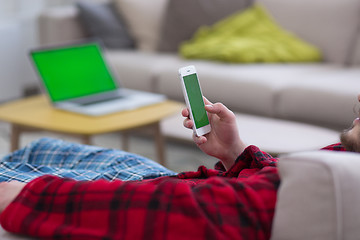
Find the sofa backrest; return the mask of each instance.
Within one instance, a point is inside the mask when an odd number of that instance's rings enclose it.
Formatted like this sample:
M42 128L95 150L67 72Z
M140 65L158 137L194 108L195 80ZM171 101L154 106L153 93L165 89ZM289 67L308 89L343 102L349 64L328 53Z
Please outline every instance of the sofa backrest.
M360 153L325 151L321 151L305 152L292 154L285 156L281 156L278 165L281 180L273 224L272 235L272 240L305 239L328 240L354 240L359 239L360 233L359 223L360 221L360 208L357 206L360 201Z
M354 48L352 52L351 50L350 62L350 66L360 66L360 21L358 21L358 25L356 39L354 39Z
M356 0L301 0L297 1L281 0L256 0L260 3L264 5L269 12L281 26L294 33L301 38L317 46L323 52L324 60L329 62L336 63L345 64L350 62L351 52L354 52L354 40L356 37L358 24L360 20L360 1Z
M259 3L263 5L274 18L277 23L304 40L309 42L316 46L322 51L325 61L333 63L344 64L360 64L360 0L299 0L295 1L283 0L255 0ZM145 5L146 0L112 0L116 3L117 9L127 23L129 30L137 42L140 49L154 51L161 40L161 21L164 19L160 16L154 17L154 15L165 15L166 7L168 0L162 0L152 1L149 6ZM55 43L67 41L78 38L84 38L86 35L80 24L78 13L76 7L71 6L47 10L40 17L40 38L41 44Z
M48 9L40 14L38 21L39 27L39 40L41 45L47 45L60 44L87 37L87 35L84 30L80 22L78 14L78 10L73 6L66 6L53 8Z

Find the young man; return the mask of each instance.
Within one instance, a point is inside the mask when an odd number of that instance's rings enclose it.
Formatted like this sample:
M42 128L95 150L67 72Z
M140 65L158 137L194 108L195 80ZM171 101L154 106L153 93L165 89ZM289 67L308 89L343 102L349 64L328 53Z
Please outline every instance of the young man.
M27 181L38 174L49 173L53 174L38 177L26 184L17 181L0 183L0 198L1 224L6 230L38 238L55 239L269 239L276 200L276 195L280 182L276 166L277 159L262 151L255 146L246 146L238 134L235 117L233 113L220 103L213 104L206 100L206 109L209 114L212 130L208 135L200 137L194 136L194 141L202 151L221 160L212 170L200 166L198 171L176 174L151 161L132 154L76 144L65 143L57 140L43 139L26 148L9 155L2 161L0 176L8 176L12 179ZM359 142L360 121L355 119L352 128L343 133L341 137L346 147L351 150L358 150ZM185 127L192 128L193 122L188 118L189 112L185 108L182 112ZM324 148L328 150L345 150L340 143ZM26 173L31 172L30 176L13 176L22 171ZM96 156L107 156L106 161L102 161ZM110 158L115 154L120 155L118 160ZM83 178L101 180L78 181ZM54 165L48 164L56 159Z

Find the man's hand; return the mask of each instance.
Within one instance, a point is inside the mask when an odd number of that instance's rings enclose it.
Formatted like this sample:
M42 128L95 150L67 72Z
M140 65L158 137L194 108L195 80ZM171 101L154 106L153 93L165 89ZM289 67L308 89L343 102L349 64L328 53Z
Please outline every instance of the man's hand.
M12 202L21 191L26 184L16 181L13 181L9 182L1 182L0 185L0 213Z
M193 135L193 140L203 152L209 155L217 158L221 160L226 168L229 169L234 163L237 157L242 153L246 146L240 138L238 131L235 114L222 104L218 103L213 104L204 97L205 104L205 108L208 113L211 126L212 129L211 132L203 136L199 136ZM184 127L192 129L194 123L189 117L189 111L187 108L182 110L182 115L186 118L184 121Z

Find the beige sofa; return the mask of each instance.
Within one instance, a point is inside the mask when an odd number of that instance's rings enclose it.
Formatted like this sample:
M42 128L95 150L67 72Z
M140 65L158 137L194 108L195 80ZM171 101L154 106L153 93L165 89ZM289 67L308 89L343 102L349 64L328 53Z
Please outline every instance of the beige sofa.
M360 233L358 225L360 220L360 209L357 205L358 200L360 200L360 191L357 189L360 182L360 175L357 173L360 166L360 154L356 153L321 151L314 152L305 152L284 156L279 160L279 169L281 180L273 226L272 235L272 240L310 239L323 240L342 240L359 239Z
M273 16L281 26L318 47L323 53L324 61L319 63L281 64L227 64L198 60L184 60L175 52L160 52L155 49L157 39L160 35L161 17L151 18L155 14L159 15L164 11L166 0L153 1L150 6L140 7L143 1L116 0L119 7L123 7L123 15L128 24L129 30L135 37L135 41L139 47L135 50L110 49L107 55L114 69L118 74L123 85L127 87L163 93L172 99L183 101L176 70L181 66L192 64L196 65L204 93L208 98L214 101L220 101L236 112L248 113L256 115L300 121L338 129L342 129L348 126L354 117L353 109L360 86L360 41L358 29L360 18L358 11L360 7L360 2L356 0L326 0L314 1L258 0ZM78 18L78 12L75 7L71 7L48 9L40 18L40 42L44 45L60 43L82 38L87 36Z
M171 99L183 101L181 89L177 74L177 68L194 63L198 71L204 95L214 102L221 101L238 115L240 133L249 144L256 144L266 151L278 154L295 151L314 150L338 139L338 131L348 127L356 115L353 108L357 102L356 97L360 88L360 41L358 29L360 18L357 9L360 9L360 2L356 0L323 0L314 2L309 0L290 2L283 0L256 0L262 4L281 26L319 48L323 52L324 61L317 63L279 64L229 64L199 60L187 60L182 58L175 52L162 52L157 50L161 35L162 18L169 0L157 0L145 5L143 0L114 0L116 11L121 14L137 45L137 49L107 49L106 55L123 86L131 88L162 93ZM78 9L74 6L46 9L39 19L39 38L41 45L54 45L88 37L80 19ZM184 132L180 115L164 121L162 129L166 136L191 141L191 132ZM279 133L276 139L263 136L273 136L273 133ZM289 138L297 141L288 141ZM248 124L253 124L251 129Z

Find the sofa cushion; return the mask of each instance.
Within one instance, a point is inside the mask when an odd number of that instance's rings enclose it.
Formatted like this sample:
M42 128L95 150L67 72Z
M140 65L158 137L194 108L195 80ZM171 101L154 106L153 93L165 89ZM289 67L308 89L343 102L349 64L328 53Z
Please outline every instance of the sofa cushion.
M181 66L181 64L175 64L180 61L181 61L177 55L171 54L159 54L152 52L139 51L129 50L112 50L106 52L106 56L110 63L119 80L120 85L124 87L146 91L155 92L153 91L158 91L157 86L157 73L163 69L171 69L177 73L177 68L174 68L174 66ZM179 90L181 94L181 87Z
M359 67L360 65L360 20L359 22L356 38L354 41L354 46L351 50L350 52L351 52L349 64L351 66L355 66Z
M162 25L158 49L161 51L169 51L173 52L177 51L181 42L190 39L200 26L207 25L211 25L223 18L237 11L245 9L253 4L254 0L180 0L169 0Z
M321 60L321 54L317 48L303 41L297 37L278 26L268 14L266 10L259 3L244 11L238 12L218 22L210 27L202 27L197 31L192 39L182 44L180 50L181 55L187 58L195 58L235 63L273 62L312 62Z
M82 0L84 1L77 2L78 13L81 21L83 25L89 36L101 39L106 47L111 48L131 48L134 46L134 42L128 33L126 28L122 20L118 14L114 9L113 3L94 3Z
M360 84L359 78L360 74L360 68L345 68L333 66L323 67L309 72L305 72L301 75L293 74L291 84L287 85L285 84L278 90L277 97L277 107L275 111L277 116L320 124L324 126L329 126L341 129L347 128L352 122L354 118L358 116L358 113L354 112L354 107L357 103L357 95L359 94Z
M168 0L114 0L117 8L120 13L124 18L126 22L130 32L135 40L138 48L144 51L154 51L158 43L160 28L166 5Z
M348 61L348 56L356 31L357 25L359 18L360 1L356 0L319 0L315 1L311 0L294 1L282 0L256 0L260 3L263 4L272 15L278 23L286 29L295 33L296 35L320 48L324 56L325 60L335 63L344 63Z
M313 125L296 122L246 114L240 113L235 113L239 134L245 143L249 145L256 145L262 150L271 154L275 155L294 152L316 150L339 141L339 132L325 128L319 127ZM184 118L180 114L176 114L161 121L161 128L162 134L166 137L192 142L193 141L192 137L193 131L183 127L183 122Z
M166 94L169 98L177 100L183 101L180 81L176 70L181 66L192 65L196 66L203 93L210 100L216 102L218 101L223 103L233 111L264 115L267 116L275 116L275 107L277 103L277 92L285 86L292 84L295 76L314 71L318 69L328 68L322 64L289 64L285 65L275 64L221 64L213 62L198 60L182 60L180 59L175 62L169 62L166 67L162 67L158 74L157 80L157 87L160 93Z
M347 152L319 151L314 152L307 152L297 153L281 157L278 164L281 181L277 201L272 231L272 240L305 239L330 240L343 240L358 239L360 235L360 229L358 226L360 219L360 208L356 207L360 199L360 193L359 189L360 179L359 171L360 167L360 154Z
M62 7L58 7L50 8L40 14L38 23L39 25L39 40L41 45L50 45L63 44L67 42L73 41L77 39L82 39L88 37L81 24L79 20L78 11L76 7L70 6L66 6Z

